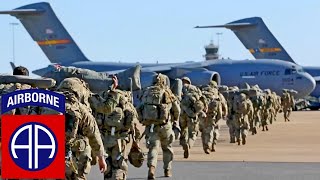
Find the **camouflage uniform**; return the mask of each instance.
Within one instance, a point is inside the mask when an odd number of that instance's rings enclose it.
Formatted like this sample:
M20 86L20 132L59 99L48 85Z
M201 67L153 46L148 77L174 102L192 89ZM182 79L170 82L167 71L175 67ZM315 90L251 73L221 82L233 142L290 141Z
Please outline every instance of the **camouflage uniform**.
M254 92L254 93L250 95L250 99L252 103L253 107L253 117L251 121L250 119L250 127L252 134L252 135L257 134L257 130L259 127L261 123L261 120L262 110L264 106L264 100L265 100L263 95L261 92L260 88L256 85L250 91Z
M281 102L283 109L284 116L285 122L288 121L290 121L289 118L292 111L292 107L294 106L294 97L290 94L289 90L285 89L283 90L283 94L281 98Z
M249 125L248 119L248 115L250 111L249 106L250 103L248 102L251 100L247 99L247 98L245 94L241 93L241 94L237 96L234 100L234 104L235 116L234 114L235 133L237 140L239 146L242 138L242 144L245 145L246 143L246 138L248 133Z
M163 153L163 159L164 165L163 167L165 176L168 177L172 175L172 163L174 154L172 144L174 140L174 134L172 128L171 121L170 123L171 118L175 121L178 121L180 113L180 108L175 97L168 86L166 84L165 75L159 74L156 78L154 85L146 88L143 91L141 99L142 102L138 108L138 112L141 123L146 127L145 130L146 145L149 150L148 153L147 164L149 168L148 179L155 179L155 169L157 165L157 159L159 146L161 146ZM174 117L170 118L171 114Z
M208 110L206 114L206 117L202 118L198 118L200 119L200 130L202 133L201 135L204 152L208 155L210 149L213 153L215 150L215 146L219 137L219 127L218 123L220 119L221 119L223 115L222 108L223 105L221 100L221 96L223 97L218 91L216 82L212 82L207 86L202 88L202 92L203 94L206 98L208 102Z
M180 106L181 106L180 124L181 130L180 145L182 145L184 152L184 157L187 158L189 157L189 151L191 147L193 147L194 143L196 140L199 130L199 116L203 116L204 117L206 116L204 111L206 111L207 107L206 99L205 98L200 90L200 89L193 85L191 85L191 82L189 78L186 77L182 78L182 79L184 83L182 91L183 94Z
M90 174L92 157L91 156L91 149L95 158L96 156L103 157L104 155L104 149L100 133L97 125L95 120L91 114L84 105L77 101L76 96L73 94L65 93L67 101L66 102L66 160L66 179L70 180L79 179L86 179L85 175Z
M106 165L104 159L104 149L99 130L96 122L94 118L91 113L92 111L89 105L88 108L88 99L90 91L86 85L83 81L77 78L65 78L60 84L56 89L66 95L66 153L68 153L66 160L66 179L86 179L85 175L90 173L92 160L95 162L97 155L99 158L99 166L105 169Z
M229 112L228 117L226 123L229 129L230 143L235 143L236 137L236 125L234 116L235 116L236 111L234 102L237 97L236 93L238 93L238 89L231 88L231 89L224 93L227 97L227 100Z
M127 146L130 141L130 134L134 134L135 129L134 125L137 121L138 116L136 110L131 102L131 96L129 92L122 91L117 89L107 91L103 92L101 95L104 100L105 105L101 106L110 106L112 103L112 110L109 108L93 108L94 113L97 118L98 125L102 135L105 149L106 153L110 155L106 160L109 165L109 168L105 174L104 179L126 179L128 171L127 158Z
M270 89L266 89L268 90L265 90L265 105L264 105L261 125L262 125L262 131L268 131L268 126L267 126L269 123L273 123L271 122L272 120L273 102L274 98L273 100L272 95Z

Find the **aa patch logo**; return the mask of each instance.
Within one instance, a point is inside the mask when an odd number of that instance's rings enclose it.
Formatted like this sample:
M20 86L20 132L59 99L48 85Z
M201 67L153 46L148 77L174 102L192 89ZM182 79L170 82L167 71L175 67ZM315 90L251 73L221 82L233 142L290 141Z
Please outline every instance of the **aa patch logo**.
M64 113L65 109L65 98L63 95L49 91L34 89L27 90L21 90L6 94L2 96L2 113L13 109L31 105L34 106L49 107L61 113L58 115L2 115L2 120L1 124L2 128L2 178L55 178L63 179L65 176L65 121Z

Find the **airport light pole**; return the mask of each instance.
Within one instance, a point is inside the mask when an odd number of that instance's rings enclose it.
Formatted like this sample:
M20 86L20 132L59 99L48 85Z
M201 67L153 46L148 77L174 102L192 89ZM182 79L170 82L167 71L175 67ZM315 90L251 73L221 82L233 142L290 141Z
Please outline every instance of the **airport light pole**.
M222 32L218 32L217 34L216 32L217 38L217 42L218 50L217 54L218 52L218 57L220 57L219 51L220 47L220 37L223 33Z
M215 34L217 35L217 40L218 41L217 45L219 46L220 40L220 36L224 33L219 32Z
M14 64L15 62L15 26L20 25L17 23L10 23L8 24L12 26L12 58Z

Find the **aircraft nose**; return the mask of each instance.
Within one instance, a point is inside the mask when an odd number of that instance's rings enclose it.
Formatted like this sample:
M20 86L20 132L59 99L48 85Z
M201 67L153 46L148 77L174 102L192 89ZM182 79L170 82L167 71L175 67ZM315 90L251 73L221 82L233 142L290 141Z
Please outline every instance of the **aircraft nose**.
M316 86L316 82L314 78L308 73L305 73L304 72L303 77L300 81L300 83L297 83L299 87L297 87L301 90L298 93L299 98L302 98L308 95L314 90Z

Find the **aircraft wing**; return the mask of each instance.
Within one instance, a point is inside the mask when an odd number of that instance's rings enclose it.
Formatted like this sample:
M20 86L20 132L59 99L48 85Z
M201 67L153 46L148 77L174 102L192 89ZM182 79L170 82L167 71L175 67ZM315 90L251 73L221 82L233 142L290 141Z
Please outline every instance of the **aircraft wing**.
M320 76L315 76L312 78L314 78L316 82L320 81Z

